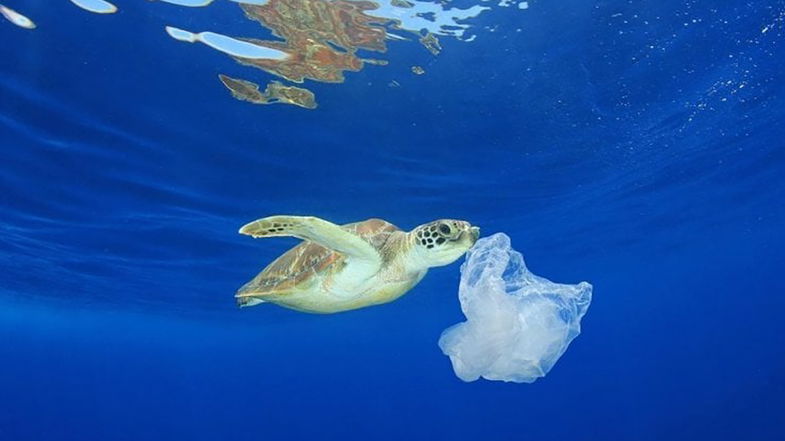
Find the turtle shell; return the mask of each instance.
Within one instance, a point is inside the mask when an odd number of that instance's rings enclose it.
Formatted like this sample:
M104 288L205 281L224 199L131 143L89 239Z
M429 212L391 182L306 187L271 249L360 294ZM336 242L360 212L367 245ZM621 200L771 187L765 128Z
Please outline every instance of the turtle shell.
M310 241L304 241L283 254L264 269L252 280L245 285L239 290L238 294L250 293L269 294L285 292L312 282L317 278L326 277L339 271L345 266L346 260L343 254L332 250ZM370 219L364 221L342 225L341 228L359 236L368 242L380 252L392 232L401 230L394 225L381 219Z

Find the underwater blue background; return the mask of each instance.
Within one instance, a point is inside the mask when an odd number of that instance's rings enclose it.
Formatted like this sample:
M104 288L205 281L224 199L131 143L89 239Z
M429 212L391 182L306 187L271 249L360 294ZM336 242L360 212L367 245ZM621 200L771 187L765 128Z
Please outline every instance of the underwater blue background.
M472 44L443 38L444 53L435 58L416 43L390 42L387 67L370 66L339 84L307 83L321 105L314 112L285 105L255 106L234 100L217 80L218 72L262 82L272 78L205 47L175 42L163 32L164 24L243 35L265 35L232 2L217 2L209 8L188 9L157 2L117 2L121 12L110 16L88 14L65 0L3 2L34 19L39 28L31 32L0 21L0 440L292 440L296 439L613 440L785 440L785 233L785 1L535 1L527 11L497 7L472 21L479 37ZM536 274L564 283L592 282L595 295L579 336L548 376L533 384L461 383L435 343L444 328L463 320L457 297L460 262L433 270L410 294L388 305L329 316L306 315L268 305L238 310L233 292L296 240L255 241L236 232L243 223L271 214L308 214L343 223L379 216L407 229L442 216L469 220L487 233L506 232ZM410 66L423 65L426 75L413 76Z

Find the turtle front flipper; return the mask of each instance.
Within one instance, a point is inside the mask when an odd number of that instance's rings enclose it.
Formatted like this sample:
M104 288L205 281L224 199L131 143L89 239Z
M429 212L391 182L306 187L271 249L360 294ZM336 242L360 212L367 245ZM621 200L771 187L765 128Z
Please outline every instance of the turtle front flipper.
M291 236L316 243L324 247L338 252L370 266L377 271L383 262L379 253L370 243L357 235L345 230L338 225L315 217L297 216L271 216L248 223L240 229L239 233L249 235L255 238Z

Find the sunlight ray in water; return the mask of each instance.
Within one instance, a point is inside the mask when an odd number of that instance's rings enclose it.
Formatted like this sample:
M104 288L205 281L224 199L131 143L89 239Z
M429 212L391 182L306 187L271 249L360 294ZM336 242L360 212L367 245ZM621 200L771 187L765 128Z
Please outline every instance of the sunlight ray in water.
M71 0L71 2L83 9L93 13L104 14L114 13L117 11L117 7L111 3L104 0Z
M169 35L176 40L193 43L196 42L201 42L217 50L236 57L250 59L261 59L282 60L288 57L287 53L276 49L235 39L221 34L207 31L205 32L195 33L167 25L166 30Z
M37 28L35 24L32 20L25 16L5 6L0 5L0 14L1 14L12 23L20 27L28 29L32 29Z

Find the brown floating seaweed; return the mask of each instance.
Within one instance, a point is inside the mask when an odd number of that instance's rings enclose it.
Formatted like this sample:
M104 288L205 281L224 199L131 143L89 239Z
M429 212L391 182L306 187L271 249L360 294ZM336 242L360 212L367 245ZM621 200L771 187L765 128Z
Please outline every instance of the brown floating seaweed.
M294 105L309 109L315 109L317 105L314 94L310 91L306 89L293 86L285 86L281 83L277 81L270 82L263 93L259 91L259 85L245 80L232 78L219 73L219 78L236 99L250 102L256 104L265 104L282 103Z
M243 64L254 66L294 82L300 83L307 79L325 82L344 82L343 71L360 71L364 61L356 56L357 49L386 52L386 31L384 25L391 20L367 15L363 12L377 9L378 5L369 1L325 0L271 0L263 5L240 4L247 16L268 28L284 41L265 41L249 39L247 41L259 43L287 52L290 56L282 60L236 58Z

